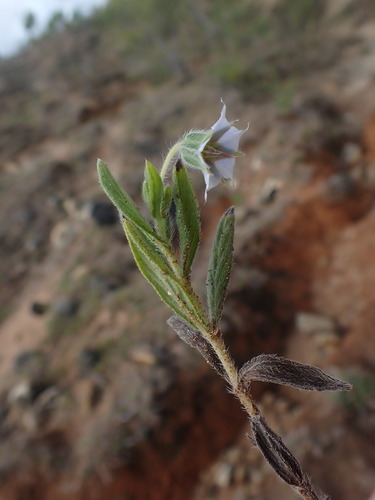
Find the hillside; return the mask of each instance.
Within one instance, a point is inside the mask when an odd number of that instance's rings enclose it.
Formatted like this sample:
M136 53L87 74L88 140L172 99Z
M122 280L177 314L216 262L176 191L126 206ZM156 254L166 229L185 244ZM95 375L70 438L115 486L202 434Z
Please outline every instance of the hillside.
M7 500L175 499L180 500L289 500L293 492L276 477L247 437L247 417L217 375L165 325L170 314L139 275L115 212L98 185L95 158L103 158L129 194L139 201L145 157L160 168L163 153L189 128L209 128L217 119L224 99L230 119L238 118L241 126L251 125L240 146L245 155L236 166L236 188L217 187L204 205L204 185L200 173L191 173L202 207L202 245L192 274L197 288L203 293L208 258L215 225L227 206L236 206L235 264L221 329L238 365L263 352L278 354L318 366L355 384L353 392L343 397L328 393L306 393L259 383L254 390L272 428L281 435L315 483L336 500L369 499L374 488L375 320L375 9L370 1L241 1L229 10L226 2L182 1L138 2L113 0L88 19L77 19L32 41L20 54L0 62L0 335L2 348L0 355L0 498Z

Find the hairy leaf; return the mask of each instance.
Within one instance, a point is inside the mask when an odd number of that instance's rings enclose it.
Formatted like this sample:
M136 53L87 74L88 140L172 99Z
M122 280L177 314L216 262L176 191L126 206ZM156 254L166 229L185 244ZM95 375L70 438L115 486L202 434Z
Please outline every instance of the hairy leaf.
M207 298L209 313L209 318L212 324L213 328L216 328L220 320L223 306L227 291L233 260L234 215L234 208L230 207L223 215L219 222L215 239L213 245L209 264L207 282Z
M124 220L123 225L129 244L135 260L141 272L149 283L150 283L167 306L171 308L173 312L179 316L186 322L195 327L204 326L205 322L204 314L197 298L194 294L189 284L180 274L179 268L172 255L169 248L154 236L148 233L143 231L130 221Z
M191 268L200 240L200 220L199 207L188 175L185 167L179 161L173 173L173 195L176 211L176 221L179 237L181 267L185 276L189 276Z
M251 418L251 422L254 440L268 462L275 471L284 481L293 486L300 486L304 480L304 474L297 460L284 444L279 436L273 431L268 426L261 414Z
M163 200L164 190L162 181L158 171L155 168L149 161L146 160L144 181L142 187L142 192L144 201L149 208L151 216L155 219L159 218L161 215L161 209Z
M171 242L172 230L172 222L170 213L171 209L172 199L172 188L167 184L164 188L163 197L161 208L161 216L164 226L164 232L166 236L167 241Z
M266 460L273 469L286 483L290 485L306 500L320 500L327 499L326 495L321 495L314 491L309 479L302 469L298 461L282 441L280 437L269 427L263 417L259 414L251 418L251 423L254 441L262 453Z
M243 365L239 372L239 383L243 388L248 388L252 381L259 381L276 383L295 387L299 389L321 391L329 390L348 391L352 389L351 384L340 380L327 374L317 367L293 361L276 355L262 354L252 359Z
M102 160L98 159L97 166L100 184L107 195L122 215L139 227L148 232L152 232L152 228L140 213L138 208L128 194L122 190L112 175L108 167Z

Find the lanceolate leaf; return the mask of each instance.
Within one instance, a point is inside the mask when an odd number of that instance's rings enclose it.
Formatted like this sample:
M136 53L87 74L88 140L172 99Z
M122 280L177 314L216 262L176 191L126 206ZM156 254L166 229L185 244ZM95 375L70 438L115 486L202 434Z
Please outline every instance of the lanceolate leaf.
M179 235L179 239L181 266L185 276L189 276L191 268L200 240L200 220L199 207L188 175L185 167L178 161L173 176L174 200L176 208L176 222Z
M306 390L324 391L329 390L349 391L353 388L349 383L342 381L327 374L317 367L301 363L271 354L262 354L255 357L243 365L239 372L238 382L243 388L249 389L252 381L258 381L269 382L286 385Z
M298 461L284 444L279 436L273 430L269 428L267 424L261 415L257 415L251 418L251 422L254 440L256 444L259 448L267 461L278 475L286 482L293 487L300 487L305 486L306 481L305 476Z
M149 208L151 216L155 219L160 218L161 207L163 199L164 190L162 181L158 172L155 168L150 162L146 161L145 170L145 174L143 186L143 198L146 204Z
M152 228L143 217L139 211L138 208L128 194L122 190L112 175L108 167L100 158L97 163L98 172L100 184L107 195L118 209L127 219L131 221L139 227L148 232L152 232Z
M143 231L129 221L125 220L123 224L124 230L126 235L135 260L140 270L148 282L150 283L167 306L171 308L173 312L179 316L186 322L196 328L205 328L205 322L204 314L197 298L194 294L187 280L182 277L177 264L168 247L151 235Z
M172 188L167 184L164 188L163 197L161 208L161 216L164 226L164 231L166 236L166 240L170 242L171 236L171 222L170 213L172 198Z
M170 186L166 185L164 189L163 195L163 199L161 207L161 215L164 217L169 217L169 211L172 199L172 191Z
M213 328L216 328L220 320L223 306L227 290L233 259L234 214L234 208L230 207L223 215L219 222L216 236L214 241L209 264L207 283L207 298L209 313L209 317Z

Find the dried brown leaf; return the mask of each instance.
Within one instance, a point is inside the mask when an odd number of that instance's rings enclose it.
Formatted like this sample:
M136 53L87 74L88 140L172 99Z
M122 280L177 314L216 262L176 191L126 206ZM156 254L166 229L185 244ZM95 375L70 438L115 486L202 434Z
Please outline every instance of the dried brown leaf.
M173 315L167 320L167 324L173 328L181 339L190 346L197 349L201 354L210 366L214 368L219 374L225 378L227 378L225 371L220 361L211 345L205 340L200 332L190 326L177 316Z
M333 377L327 374L320 369L310 365L301 363L271 354L262 354L252 359L243 365L239 372L239 383L242 388L248 389L253 381L258 381L269 382L291 386L301 389L308 390L322 391L329 390L347 391L352 389L351 384Z
M318 496L313 489L310 480L303 471L298 461L284 444L281 439L267 424L263 417L259 414L251 418L251 422L253 434L253 441L258 447L269 464L280 478L290 485L306 500L322 500L328 497L322 496Z

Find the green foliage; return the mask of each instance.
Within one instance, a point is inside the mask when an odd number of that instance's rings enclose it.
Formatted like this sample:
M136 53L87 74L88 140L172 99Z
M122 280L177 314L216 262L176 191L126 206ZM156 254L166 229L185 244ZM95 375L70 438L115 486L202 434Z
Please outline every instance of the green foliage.
M276 84L280 81L276 68L260 60L254 61L252 65L248 66L240 60L234 59L226 62L221 61L216 70L219 77L223 83L229 86L236 86L241 92L244 99L255 101L261 101L270 97Z
M326 4L326 0L280 0L275 6L272 13L276 27L282 34L286 34L287 36L303 34L308 30L316 28L324 15Z
M118 209L121 215L126 218L139 227L148 232L152 233L152 228L143 217L139 211L138 208L130 197L121 189L109 170L107 166L100 158L97 163L99 181L104 191Z
M139 269L146 279L154 288L160 297L171 309L188 323L199 328L203 328L206 322L205 315L196 296L192 290L187 276L199 242L199 218L197 204L186 172L177 175L179 187L175 193L175 197L188 203L188 207L181 208L180 225L181 234L189 234L193 239L189 250L182 252L184 264L183 269L179 267L171 248L166 241L161 224L157 225L159 232L154 231L142 216L131 198L121 189L104 162L98 159L98 171L99 179L104 191L119 210L123 217L123 227L133 255ZM145 173L145 181L143 185L143 195L157 223L162 216L166 216L166 207L171 203L171 188L163 188L159 174L151 164L147 162ZM186 209L193 210L193 216L189 215ZM182 186L182 181L187 182L186 187Z
M92 38L97 40L98 57L102 49L121 62L121 66L126 68L127 78L135 80L145 78L159 84L172 76L183 77L198 72L204 72L214 79L220 79L225 85L238 87L248 99L258 100L261 95L272 96L275 88L286 79L293 77L300 71L300 65L312 71L313 67L309 62L304 66L302 61L294 62L295 58L287 45L292 45L302 54L316 47L316 40L311 39L306 48L297 44L295 39L305 40L316 32L323 18L325 7L325 0L279 0L271 6L258 0L239 0L228 7L228 1L204 2L200 0L181 0L173 3L168 0L126 0L110 0L105 6L96 9L89 18L85 18L77 11L70 21L60 12L56 12L51 16L45 34L58 32L65 29L76 32L79 27ZM285 71L285 58L290 69Z
M25 14L23 22L24 22L24 26L27 31L31 33L35 27L36 23L36 18L35 14L31 11L26 14Z
M295 92L295 82L292 80L288 80L281 84L275 89L274 96L274 102L277 109L280 113L285 113L289 112L292 108L293 104L293 99Z
M181 163L178 162L173 172L173 183L174 189L173 198L176 208L176 221L179 237L180 257L180 261L184 274L188 276L200 241L200 221L199 206L186 169Z
M47 32L50 33L54 33L62 31L66 26L67 25L67 21L62 11L55 11L51 16L47 24Z
M155 168L150 162L146 161L144 181L142 186L142 190L143 200L148 207L150 211L151 216L155 219L157 219L161 216L161 212L163 203L164 193L163 185L159 173Z
M205 324L205 316L201 308L198 300L193 292L189 283L183 275L174 258L169 247L159 241L156 237L152 237L149 233L143 231L134 224L125 220L123 226L127 238L134 258L139 269L147 281L151 284L162 300L170 309L191 325L197 328L204 328Z
M209 312L209 317L213 329L216 329L221 317L223 305L226 296L233 260L234 219L235 219L233 206L223 214L218 226L216 236L214 241L209 264L207 282L207 300Z

